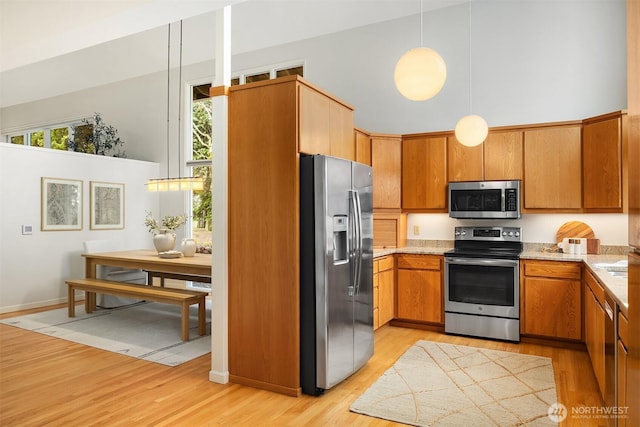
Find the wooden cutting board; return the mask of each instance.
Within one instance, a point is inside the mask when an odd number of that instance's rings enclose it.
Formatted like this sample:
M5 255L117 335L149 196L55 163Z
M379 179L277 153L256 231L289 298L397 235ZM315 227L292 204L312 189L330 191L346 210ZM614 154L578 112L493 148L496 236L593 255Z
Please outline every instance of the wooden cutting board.
M558 229L557 234L557 242L562 242L564 238L576 238L574 237L591 239L595 238L595 234L589 225L579 221L571 221L564 224Z

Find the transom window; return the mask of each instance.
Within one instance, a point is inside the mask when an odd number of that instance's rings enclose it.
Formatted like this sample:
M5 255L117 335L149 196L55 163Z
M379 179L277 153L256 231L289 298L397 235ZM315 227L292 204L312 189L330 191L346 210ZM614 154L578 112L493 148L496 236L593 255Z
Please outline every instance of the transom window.
M93 125L84 125L77 122L63 123L37 129L28 129L18 132L8 134L6 138L7 143L62 150L68 150L68 143L70 136L74 136L74 126L75 128L75 136L77 141L81 142L83 138L82 135L90 135L93 131ZM88 150L84 152L93 152Z

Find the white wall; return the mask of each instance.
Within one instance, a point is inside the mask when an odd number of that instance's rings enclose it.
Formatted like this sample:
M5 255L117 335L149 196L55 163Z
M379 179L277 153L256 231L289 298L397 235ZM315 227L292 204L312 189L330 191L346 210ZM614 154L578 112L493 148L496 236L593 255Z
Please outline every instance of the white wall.
M624 0L544 1L520 1L487 0L474 2L471 15L473 112L481 115L493 126L582 119L604 113L626 108L626 5ZM307 79L353 105L356 125L369 131L400 134L453 129L458 119L469 113L469 4L457 5L424 13L424 44L439 51L447 63L448 77L443 90L434 98L425 102L415 102L404 99L393 85L393 73L396 62L405 51L418 46L420 37L420 18L416 15L232 56L232 71L254 69L295 60L304 60ZM0 109L0 134L27 123L52 121L69 108L86 115L98 111L129 140L128 149L131 158L161 162L166 165L162 151L166 118L166 73L161 73L76 92L43 104L31 103ZM186 81L210 78L215 68L210 60L184 69L183 77ZM213 45L205 42L200 47L204 58L210 58ZM114 61L103 65L107 74L109 67L124 65ZM162 47L165 34L157 30L158 44ZM177 106L177 99L173 93L171 107Z
M601 245L628 246L628 219L626 214L523 214L521 219L515 220L486 221L476 220L461 220L449 218L447 214L409 214L407 220L407 238L425 240L453 240L453 231L455 226L491 226L495 225L521 227L523 231L523 241L527 243L556 243L556 234L561 225L570 221L580 221L585 223L593 229L596 238L601 239ZM414 226L419 226L419 233L414 235Z
M71 278L84 277L84 263L81 254L83 240L110 239L119 241L125 249L152 248L152 238L144 226L145 210L156 213L158 209L158 194L147 192L144 184L149 178L158 176L158 164L154 163L7 144L0 144L0 260L0 312L5 312L57 303L66 301L67 295L64 280ZM83 180L83 229L79 231L41 231L41 177ZM90 201L89 190L90 181L125 183L125 228L121 230L90 230L89 205ZM33 235L22 235L22 225L33 225Z
M499 1L473 1L472 20L472 64L473 112L482 115L491 126L498 126L581 119L626 108L626 17L624 1ZM438 50L447 64L447 82L439 94L424 103L405 100L392 84L395 63L405 51L418 46L420 35L420 20L416 15L249 53L233 56L233 70L250 69L262 65L300 59L305 60L305 74L308 79L354 106L356 125L372 132L404 134L453 129L458 119L469 113L469 9L467 3L426 13L424 21L424 45Z

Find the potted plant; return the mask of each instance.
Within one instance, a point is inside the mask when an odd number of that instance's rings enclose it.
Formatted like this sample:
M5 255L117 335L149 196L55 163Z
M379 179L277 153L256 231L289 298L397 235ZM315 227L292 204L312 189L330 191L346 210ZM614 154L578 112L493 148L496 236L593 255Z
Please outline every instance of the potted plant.
M82 124L73 126L73 137L69 137L68 148L71 151L87 153L99 155L107 155L109 152L114 157L126 158L126 153L119 148L124 145L124 141L119 138L117 129L111 125L107 125L102 119L100 113L95 112L92 121L86 118L82 120Z
M186 223L187 215L167 215L163 217L160 223L153 217L152 213L147 211L146 213L145 224L149 232L154 234L153 242L156 249L159 253L173 250L176 242L176 237L175 230Z

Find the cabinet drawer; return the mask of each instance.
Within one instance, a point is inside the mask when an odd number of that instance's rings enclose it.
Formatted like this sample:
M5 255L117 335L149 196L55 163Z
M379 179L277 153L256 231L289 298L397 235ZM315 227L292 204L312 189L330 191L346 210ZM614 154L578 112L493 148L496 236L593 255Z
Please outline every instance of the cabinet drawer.
M431 270L441 270L441 258L443 258L439 256L427 255L397 255L397 269L408 269Z
M380 272L392 269L394 268L394 260L392 256L385 256L387 257L380 258L376 260L376 261L378 265L378 271L377 269L376 271L374 266L374 271L376 272Z
M550 277L555 278L580 279L581 277L581 264L576 262L556 261L534 261L526 260L524 263L524 275L527 276Z
M605 292L603 287L599 284L597 280L589 270L585 270L585 282L591 290L598 301L600 305L604 306L605 296Z
M627 319L622 313L618 313L618 336L620 340L628 349L629 343L629 324Z

